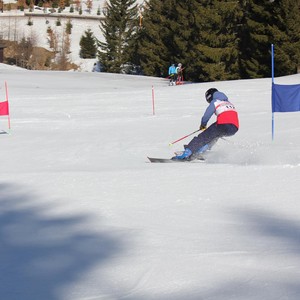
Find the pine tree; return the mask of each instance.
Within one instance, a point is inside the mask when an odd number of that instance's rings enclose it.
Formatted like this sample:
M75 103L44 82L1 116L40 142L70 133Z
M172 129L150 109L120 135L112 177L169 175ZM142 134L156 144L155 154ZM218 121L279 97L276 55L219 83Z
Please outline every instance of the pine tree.
M72 26L71 19L68 19L67 23L66 24L66 32L67 34L71 34L72 32L73 24Z
M197 25L195 21L195 16L194 14L200 6L196 1L182 2L184 1L179 2L172 0L168 2L170 3L165 2L163 10L165 15L167 16L165 24L166 28L166 35L164 43L168 45L169 57L168 64L173 63L177 64L180 63L183 65L186 80L187 79L191 79L191 73L192 63L190 55L194 45L195 39L196 37L196 41L199 33L197 29ZM165 66L166 71L168 66Z
M280 1L276 0L271 1L249 0L248 1L240 0L240 4L243 14L238 33L239 37L240 61L241 78L262 78L271 76L271 57L270 50L272 42L275 46L276 50L276 57L275 72L277 76L296 73L300 62L300 6L300 0L284 0Z
M139 31L138 34L137 42L135 46L136 57L138 60L137 64L141 65L143 71L145 75L154 76L167 76L166 70L168 62L170 56L169 53L168 46L165 41L168 34L168 31L165 25L166 16L163 13L163 1L159 0L150 0L144 8L142 26Z
M270 54L270 45L274 42L276 50L276 58L275 71L277 76L295 73L300 64L300 0L239 0L235 1L229 0L192 0L186 1L164 0L149 0L144 10L142 27L139 33L134 48L137 54L135 58L142 67L146 75L166 76L170 63L183 63L185 70L185 78L194 81L209 81L245 78L258 78L270 76L271 71Z
M193 72L193 79L197 81L210 81L230 79L235 79L239 78L239 74L238 57L239 55L235 24L239 16L239 9L237 3L233 1L225 1L215 0L213 1L203 1L201 5L197 7L197 15L194 16L196 24L196 28L193 34L193 38L194 42L190 50L192 54L191 68L190 72Z
M282 76L296 73L300 65L300 0L284 0L280 1L276 1L272 2L272 18L271 37L271 41L275 47L275 76Z
M260 78L270 76L271 72L270 61L270 37L271 15L271 7L272 3L270 1L250 0L244 1L240 0L240 5L243 12L243 15L241 19L241 25L238 33L239 35L239 46L241 54L240 60L241 78Z
M147 75L160 75L161 73L165 76L170 63L182 63L185 68L185 78L195 81L203 81L239 78L238 58L238 46L236 40L236 33L233 24L234 20L238 18L238 11L236 2L228 1L203 1L191 0L187 2L171 0L150 0L143 17L143 27L141 35L139 36L140 50L139 55L143 69Z
M96 41L91 30L92 29L89 29L85 31L85 35L81 36L80 43L80 48L81 46L80 53L80 57L85 59L89 58L95 58L97 50Z
M130 58L133 49L131 47L131 41L135 39L138 23L138 16L136 0L112 0L107 4L107 8L104 12L105 19L101 21L101 25L100 28L103 34L105 41L97 41L100 48L98 52L99 59L103 65L106 71L116 73L120 72L122 65L126 64Z

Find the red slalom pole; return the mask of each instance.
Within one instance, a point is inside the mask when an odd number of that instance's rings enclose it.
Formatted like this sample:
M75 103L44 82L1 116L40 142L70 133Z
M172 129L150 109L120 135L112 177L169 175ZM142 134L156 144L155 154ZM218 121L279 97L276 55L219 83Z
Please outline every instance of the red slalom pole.
M152 84L152 110L154 116L155 114L155 99L154 88Z
M9 109L8 94L8 88L7 83L5 80L5 85L6 99L7 103L8 117L8 126L9 130L11 129L10 120Z
M173 142L169 143L169 146L171 146L176 143L194 134L195 134L195 133L200 131L200 129L199 129L195 131L185 136L184 136L177 140Z

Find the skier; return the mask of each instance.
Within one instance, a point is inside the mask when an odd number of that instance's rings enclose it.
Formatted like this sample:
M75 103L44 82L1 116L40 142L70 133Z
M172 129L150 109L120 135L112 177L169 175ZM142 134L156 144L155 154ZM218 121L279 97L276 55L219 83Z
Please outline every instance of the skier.
M176 69L176 85L178 85L182 83L183 79L183 69L185 68L183 68L181 63L178 63L178 65Z
M172 64L169 68L168 74L170 79L169 85L175 85L176 79L176 69L175 64Z
M187 146L186 144L184 152L177 155L172 158L172 160L191 160L196 159L199 155L212 147L214 143L216 143L219 138L226 136L231 136L235 134L239 129L239 125L238 114L233 104L229 102L227 96L223 93L219 91L215 88L211 88L205 92L205 96L206 100L209 104L201 120L200 130L203 130L198 136L193 138ZM214 113L217 117L217 121L211 125L206 129L207 124L209 120Z

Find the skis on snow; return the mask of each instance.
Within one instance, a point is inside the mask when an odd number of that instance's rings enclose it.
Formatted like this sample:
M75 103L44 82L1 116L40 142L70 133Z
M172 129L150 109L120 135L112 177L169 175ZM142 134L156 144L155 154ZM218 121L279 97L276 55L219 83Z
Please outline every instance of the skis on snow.
M178 158L178 160L162 158L157 158L147 157L151 163L186 163L197 162L202 161L202 162L206 160L202 157L198 157L197 159L191 160L179 160Z
M185 159L175 159L169 158L171 159L163 158L159 158L147 157L151 163L180 163L187 162L185 163L192 162L203 162L205 161L205 157L202 155L204 154L208 151L212 150L211 149L217 141L219 139L216 139L210 142L211 143L206 144L202 147L195 153L189 158ZM180 152L175 152L175 155L179 155L182 154L182 151L178 151ZM200 130L198 130L194 132L184 137L184 138L189 136ZM172 144L176 142L181 140L182 138L178 140L172 143Z

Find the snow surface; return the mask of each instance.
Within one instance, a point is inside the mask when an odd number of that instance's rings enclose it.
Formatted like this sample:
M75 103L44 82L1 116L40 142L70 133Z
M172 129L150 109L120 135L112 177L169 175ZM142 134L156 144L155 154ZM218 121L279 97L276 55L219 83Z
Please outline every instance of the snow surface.
M27 71L0 64L0 97L5 100L4 81L8 83L11 118L11 131L7 130L7 116L0 117L1 161L0 190L0 290L1 300L115 300L120 299L141 300L182 300L300 299L300 202L299 197L300 143L299 113L275 114L275 140L271 141L270 79L245 80L192 84L170 87L165 79L101 73ZM240 114L241 130L233 137L219 141L204 163L150 164L145 156L170 157L175 150L180 150L189 138L170 147L169 143L197 129L206 106L203 93L210 87L215 87L226 93L236 106ZM276 83L299 84L300 74L276 79ZM155 116L152 112L152 85L155 96Z

